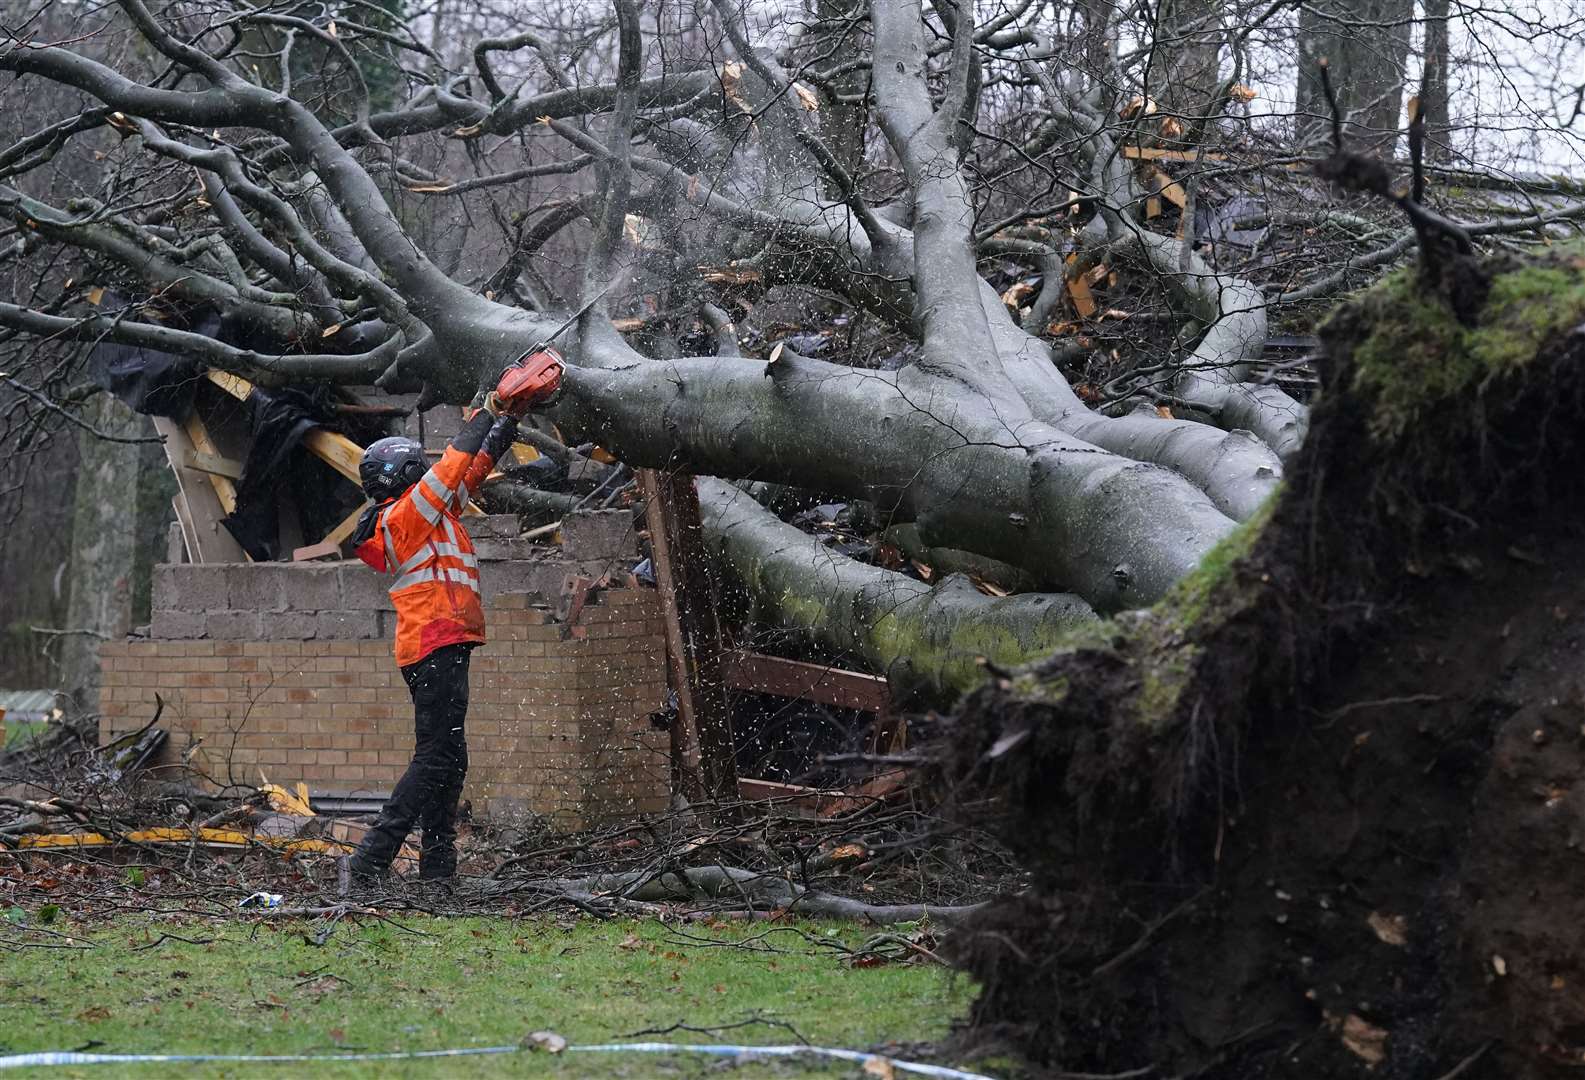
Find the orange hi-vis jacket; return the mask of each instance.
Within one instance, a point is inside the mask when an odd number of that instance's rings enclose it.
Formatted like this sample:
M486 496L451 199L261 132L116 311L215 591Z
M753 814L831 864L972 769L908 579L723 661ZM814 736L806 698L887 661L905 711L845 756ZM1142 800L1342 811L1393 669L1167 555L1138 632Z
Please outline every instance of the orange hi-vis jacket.
M472 541L460 517L483 480L488 476L498 454L510 444L517 421L505 416L491 427L492 416L481 411L465 425L435 464L402 495L377 507L372 529L360 528L358 536L372 532L355 549L360 560L394 578L389 590L397 618L395 657L399 668L417 663L436 649L458 643L480 644L486 641L478 565Z

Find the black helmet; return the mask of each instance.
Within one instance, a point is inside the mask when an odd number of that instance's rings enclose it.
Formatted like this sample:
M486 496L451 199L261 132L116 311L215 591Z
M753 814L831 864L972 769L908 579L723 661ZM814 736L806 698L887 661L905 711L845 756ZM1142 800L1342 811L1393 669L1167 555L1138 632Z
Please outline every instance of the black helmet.
M420 480L429 468L421 443L409 438L396 436L377 440L365 450L360 463L360 476L364 492L378 503L399 496L409 487Z

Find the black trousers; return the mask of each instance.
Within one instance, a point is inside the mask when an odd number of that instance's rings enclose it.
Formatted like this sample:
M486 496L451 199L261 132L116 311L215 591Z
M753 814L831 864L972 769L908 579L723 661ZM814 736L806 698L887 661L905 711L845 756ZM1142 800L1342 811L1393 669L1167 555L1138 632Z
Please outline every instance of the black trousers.
M464 726L468 703L468 682L471 645L457 644L439 648L420 661L401 669L415 705L415 749L413 759L370 832L366 835L352 859L351 874L366 879L383 874L389 867L414 824L422 824L419 875L421 879L448 878L455 873L457 857L455 848L457 807L468 765Z

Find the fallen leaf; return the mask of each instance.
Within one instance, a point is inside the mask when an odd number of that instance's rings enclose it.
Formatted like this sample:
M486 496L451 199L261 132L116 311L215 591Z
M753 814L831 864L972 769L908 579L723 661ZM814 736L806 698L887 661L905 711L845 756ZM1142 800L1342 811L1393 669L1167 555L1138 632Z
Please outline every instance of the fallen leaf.
M873 1056L865 1060L861 1070L864 1076L877 1078L877 1080L895 1080L895 1070L891 1061L885 1057Z
M1165 419L1175 419L1169 406L1158 404L1156 407L1156 412L1159 417Z
M1004 304L1015 309L1021 306L1021 303L1035 293L1035 286L1031 283L1020 281L1011 286L1001 294L1001 299Z
M543 1050L553 1054L564 1052L567 1047L567 1040L558 1034L547 1031L536 1031L526 1036L520 1045L523 1049L532 1050Z
M1153 99L1140 95L1136 95L1125 104L1119 111L1121 118L1125 120L1131 119L1137 115L1143 110L1144 115L1154 115L1158 110L1157 104Z
M618 945L619 948L631 950L638 948L642 945L641 939L635 934L629 933Z
M1184 131L1183 125L1175 117L1165 117L1160 124L1160 134L1165 138L1171 139L1180 137Z
M1381 942L1398 947L1405 947L1407 943L1407 920L1402 916L1391 916L1372 911L1367 918L1367 923Z
M1342 1040L1346 1048L1371 1065L1378 1064L1385 1059L1388 1034L1386 1030L1371 1024L1355 1014L1350 1014L1344 1021L1342 1029Z
M1246 103L1253 100L1257 96L1257 92L1248 86L1240 84L1236 84L1229 89L1229 97L1233 100L1242 103Z
M93 1006L75 1015L77 1019L88 1022L98 1022L109 1018L111 1014L109 1009L103 1006Z
M858 858L863 858L868 854L867 849L856 843L848 843L835 848L831 853L831 858L835 860Z

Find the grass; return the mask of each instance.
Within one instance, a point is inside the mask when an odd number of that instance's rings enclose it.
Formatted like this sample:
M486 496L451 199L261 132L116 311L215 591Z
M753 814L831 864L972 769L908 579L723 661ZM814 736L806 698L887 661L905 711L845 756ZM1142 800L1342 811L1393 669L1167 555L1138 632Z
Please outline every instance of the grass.
M187 922L126 917L92 930L56 918L47 928L90 949L22 948L0 954L0 1050L10 1053L84 1048L106 1053L304 1053L438 1049L515 1044L531 1031L552 1030L574 1044L620 1040L646 1028L663 1028L680 1021L699 1027L759 1017L790 1023L809 1043L858 1049L939 1039L962 1012L972 988L936 967L892 964L858 969L823 942L859 943L863 930L808 922L767 931L766 925L667 926L657 922L403 917L401 924L341 922L323 947L309 943L315 927L299 921ZM9 1071L16 1077L699 1077L722 1070L722 1058L538 1053L369 1064L98 1065ZM739 1065L733 1078L856 1076L857 1065L799 1060ZM798 1041L786 1029L759 1024L724 1033L716 1041L760 1044ZM680 1031L647 1041L704 1042L708 1036ZM169 938L150 948L162 933L212 941L195 945ZM32 932L28 939L62 946L69 939Z

